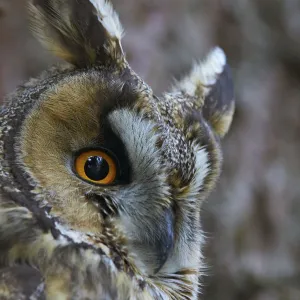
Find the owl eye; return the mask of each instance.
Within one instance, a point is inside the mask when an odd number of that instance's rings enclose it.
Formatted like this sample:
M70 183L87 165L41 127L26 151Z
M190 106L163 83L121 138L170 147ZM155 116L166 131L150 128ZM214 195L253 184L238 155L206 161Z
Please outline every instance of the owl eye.
M103 151L99 150L88 150L90 151L83 152L78 155L75 160L75 169L79 177L87 181L94 182L92 183L107 185L113 183L116 178L117 174L117 166L114 159L110 155Z

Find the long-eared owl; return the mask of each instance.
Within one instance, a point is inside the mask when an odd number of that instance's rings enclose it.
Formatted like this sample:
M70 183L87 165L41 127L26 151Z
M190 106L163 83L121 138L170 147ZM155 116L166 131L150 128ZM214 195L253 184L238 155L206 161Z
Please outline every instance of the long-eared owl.
M0 279L0 299L7 299L144 299L197 299L199 295L199 281L203 267L201 248L203 241L200 223L201 205L208 196L220 174L222 159L220 141L229 129L234 111L234 103L232 79L224 52L218 47L213 48L204 59L194 65L190 73L175 83L171 89L157 97L150 88L128 65L121 43L123 30L117 15L107 0L31 0L28 4L31 29L44 46L65 62L46 71L36 78L18 87L15 92L8 96L1 110L0 121L0 264L3 275ZM25 277L27 282L25 287L20 283ZM14 271L17 276L8 276Z

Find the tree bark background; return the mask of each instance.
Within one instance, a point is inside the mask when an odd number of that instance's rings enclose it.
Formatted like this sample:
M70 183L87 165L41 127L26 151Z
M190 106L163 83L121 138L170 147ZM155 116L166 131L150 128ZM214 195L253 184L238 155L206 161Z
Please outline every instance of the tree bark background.
M234 73L237 108L231 131L223 142L224 156L223 173L217 188L203 207L202 215L203 225L207 238L205 252L207 259L207 270L202 289L203 299L216 300L300 300L300 14L300 0L294 0L127 0L112 0L126 30L123 42L127 56L134 69L149 83L158 94L168 87L173 79L188 71L193 60L201 58L212 46L219 44L225 51ZM0 0L0 99L22 81L36 75L56 60L32 38L27 28L25 8L25 0Z

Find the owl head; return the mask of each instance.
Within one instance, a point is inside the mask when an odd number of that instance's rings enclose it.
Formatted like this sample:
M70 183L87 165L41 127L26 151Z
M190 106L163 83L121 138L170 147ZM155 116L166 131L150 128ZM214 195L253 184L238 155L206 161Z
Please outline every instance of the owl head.
M232 79L224 52L218 47L212 49L205 59L194 65L190 73L162 95L156 96L151 89L130 67L121 44L123 30L117 15L106 0L31 0L29 7L32 30L45 47L67 63L50 69L17 89L2 111L2 140L5 145L5 155L1 156L2 178L11 193L11 198L37 216L39 222L49 229L55 239L63 238L79 246L101 250L102 254L112 259L115 268L123 268L144 278L160 278L160 286L167 285L167 279L185 276L191 281L183 281L182 288L190 282L189 290L194 296L201 267L201 248L202 238L200 222L201 205L208 196L220 174L222 155L219 143L229 129L234 110Z

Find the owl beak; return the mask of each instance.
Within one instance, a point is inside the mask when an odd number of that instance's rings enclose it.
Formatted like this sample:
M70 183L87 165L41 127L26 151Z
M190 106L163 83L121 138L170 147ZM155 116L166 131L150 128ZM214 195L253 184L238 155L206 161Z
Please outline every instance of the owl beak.
M163 267L167 260L174 246L174 217L173 212L171 208L167 208L169 209L166 209L164 219L157 229L161 231L163 233L162 234L158 236L155 242L155 244L157 251L157 268L155 269L155 273L156 273Z

